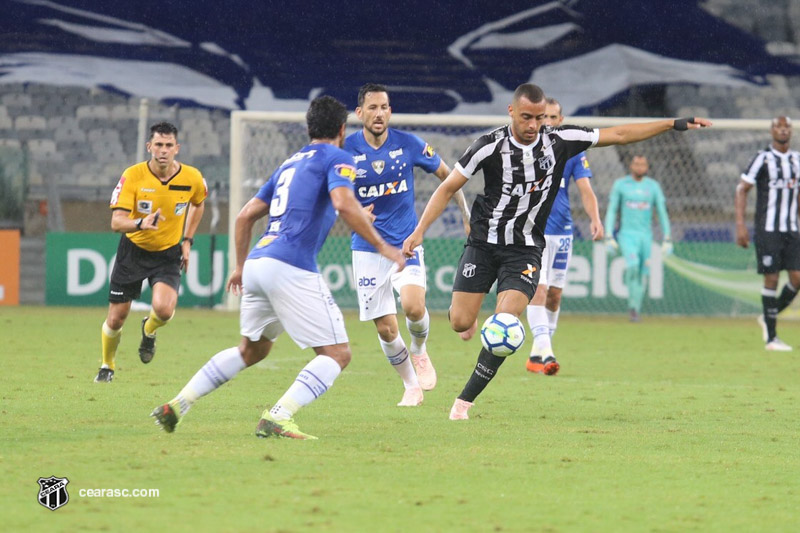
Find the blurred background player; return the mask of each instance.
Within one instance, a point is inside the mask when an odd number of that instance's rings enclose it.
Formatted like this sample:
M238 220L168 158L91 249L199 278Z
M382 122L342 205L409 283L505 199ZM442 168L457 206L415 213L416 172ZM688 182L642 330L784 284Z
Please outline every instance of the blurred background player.
M559 186L567 160L590 147L632 143L644 140L674 129L684 130L710 126L711 122L700 118L671 119L599 129L591 129L567 126L553 130L544 126L546 107L545 94L537 85L527 83L517 86L508 109L511 123L481 136L472 143L431 197L414 231L404 242L403 251L408 257L422 242L425 232L440 215L453 195L482 169L484 180L483 194L476 197L471 214L471 230L455 275L449 318L452 328L461 333L474 326L485 296L496 281L498 286L495 313L505 312L519 317L535 294L544 245L544 228ZM504 359L482 348L471 376L452 406L450 420L465 420L476 398L496 375Z
M745 215L748 191L756 186L755 232L754 237L758 273L763 275L762 303L763 313L758 319L766 350L789 351L793 349L777 337L776 329L777 315L791 303L800 287L800 235L798 231L798 184L800 180L800 152L789 149L793 123L788 117L780 116L773 119L771 126L772 143L766 149L760 150L741 177L736 190L736 212L737 244L745 248L749 246L749 237L745 222ZM789 278L778 296L777 289L780 270L788 270Z
M612 253L619 251L625 259L626 265L624 279L628 292L628 305L631 322L638 322L649 276L649 263L653 239L652 232L652 209L656 207L663 237L662 252L665 256L672 253L671 230L664 195L658 182L646 175L649 169L648 159L642 155L634 155L629 166L630 174L614 181L609 199L605 222L606 243L608 251ZM620 210L620 222L616 240L613 235L618 210Z
M573 233L573 224L568 190L570 179L574 181L580 193L582 206L590 219L590 229L592 240L599 240L603 238L603 227L599 212L597 199L590 183L592 173L584 151L568 159L564 168L563 176L544 231L546 245L542 255L542 265L535 294L527 309L527 318L533 337L532 349L526 365L528 371L554 376L560 368L552 349L551 339L557 327L562 291L565 285L569 262L572 255ZM551 127L559 127L564 120L560 103L555 98L547 98L544 124Z
M430 145L416 135L388 127L392 112L387 87L370 83L359 88L357 114L364 127L346 138L344 149L353 154L357 170L355 192L357 198L374 216L374 228L390 245L401 246L404 240L413 230L417 222L415 207L414 167L419 167L443 181L451 170ZM418 247L402 272L396 272L394 263L380 255L371 244L355 232L351 241L353 270L362 321L373 320L377 329L380 345L389 362L401 377L406 390L398 406L417 406L423 402L423 390L431 390L436 386L437 376L426 347L430 322L425 300L426 276L423 246ZM398 293L411 340L408 350L399 332L394 291ZM469 213L463 193L459 191L457 198L467 233L469 228Z
M116 351L121 338L121 330L129 314L132 300L140 298L142 283L147 278L152 289L151 312L142 321L139 354L142 363L149 363L155 355L155 332L172 318L177 304L182 269L187 269L195 233L203 214L207 188L199 169L175 161L180 149L177 127L169 123L163 122L151 126L147 149L151 156L149 161L142 162L126 169L113 192L110 204L112 210L111 229L121 234L110 282L108 315L101 329L102 364L94 382L111 382L114 376Z
M351 355L342 314L317 268L317 256L335 220L337 211L345 222L401 270L405 262L400 250L386 243L375 230L353 193L354 168L351 155L340 148L344 139L347 111L344 105L332 97L324 96L312 100L307 113L308 134L312 142L284 161L238 215L235 225L236 266L227 283L227 290L242 294L240 309L241 344L216 353L194 376L173 400L155 409L152 415L165 431L171 432L196 400L221 386L240 372L264 359L269 353L277 337L285 330L301 349L312 347L317 355L300 372L294 382L273 407L264 411L256 430L258 437L274 436L301 439L317 438L300 431L293 419L296 412L326 392L350 361ZM254 223L269 214L267 229L248 255Z

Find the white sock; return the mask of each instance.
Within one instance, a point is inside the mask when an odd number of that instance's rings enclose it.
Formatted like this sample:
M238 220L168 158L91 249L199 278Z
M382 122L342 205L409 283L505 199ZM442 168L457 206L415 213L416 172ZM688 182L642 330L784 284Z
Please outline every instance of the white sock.
M309 404L318 398L330 388L342 370L338 362L326 355L316 355L300 372L295 381L272 408L270 412L277 421L291 419L300 408Z
M547 352L552 350L550 340L550 333L547 314L545 306L535 305L529 305L527 308L527 316L530 328L534 337L533 341L535 349L539 353Z
M402 338L399 334L396 339L388 343L379 338L380 345L388 360L402 378L404 385L406 389L415 388L420 386L407 349Z
M237 347L231 347L216 354L197 372L173 400L180 405L180 417L185 414L196 400L218 388L238 374L246 365Z
M411 321L406 316L406 324L411 337L411 343L409 347L411 354L415 355L419 355L426 352L426 342L429 332L430 320L428 311L426 307L423 318L418 321Z
M557 324L560 312L560 307L555 311L551 311L548 309L546 309L546 313L548 321L550 336L552 338L557 328Z

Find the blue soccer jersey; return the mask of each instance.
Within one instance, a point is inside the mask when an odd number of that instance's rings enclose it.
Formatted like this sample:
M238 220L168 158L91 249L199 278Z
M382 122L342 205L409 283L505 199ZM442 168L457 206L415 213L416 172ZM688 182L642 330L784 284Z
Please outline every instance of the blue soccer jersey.
M545 235L572 235L573 231L573 222L571 214L571 209L568 190L570 179L576 181L583 178L592 178L592 173L585 152L581 152L568 160L565 166L560 186L545 228Z
M306 146L283 162L255 196L269 205L269 220L266 230L248 255L248 259L270 257L312 272L318 272L316 257L337 217L328 193L338 187L349 187L352 191L355 172L352 155L332 145L324 143L315 143Z
M413 169L416 165L429 173L434 173L440 165L441 159L428 144L416 135L389 128L387 137L381 148L375 149L366 142L362 129L346 138L344 149L353 154L356 166L355 194L363 206L373 205L374 225L379 234L391 245L401 246L406 237L412 233L417 223L414 198L414 178ZM353 232L351 246L353 250L375 252L375 248L358 235Z

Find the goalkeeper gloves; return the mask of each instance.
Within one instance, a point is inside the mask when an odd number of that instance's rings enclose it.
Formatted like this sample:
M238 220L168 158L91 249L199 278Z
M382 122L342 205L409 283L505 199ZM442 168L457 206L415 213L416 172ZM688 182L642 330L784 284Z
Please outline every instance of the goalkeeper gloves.
M665 238L662 243L661 247L662 253L662 255L667 256L671 255L673 252L673 246L672 242L670 238Z
M607 237L604 242L605 242L606 249L609 254L615 254L619 250L619 246L616 240L612 237Z

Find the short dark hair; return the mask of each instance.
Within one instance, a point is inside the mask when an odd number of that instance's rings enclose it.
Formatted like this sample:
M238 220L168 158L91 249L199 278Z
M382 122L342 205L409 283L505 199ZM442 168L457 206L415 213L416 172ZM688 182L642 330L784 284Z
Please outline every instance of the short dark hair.
M306 119L309 137L312 139L335 139L339 133L341 126L346 122L348 113L345 105L334 97L325 95L315 98L311 103L306 114Z
M546 100L546 104L549 105L554 105L558 106L559 110L559 115L563 114L562 113L562 107L560 103L557 99L551 97L547 97Z
M178 129L172 123L166 122L158 122L160 123L153 124L150 128L150 134L149 138L151 141L156 133L163 135L173 135L177 142L178 134Z
M366 83L359 89L358 96L358 106L362 107L367 93L374 92L385 92L388 97L388 92L387 88L383 85L374 83Z
M545 99L545 95L542 89L537 85L529 83L525 83L518 86L515 91L513 97L513 102L518 102L523 97L527 98L532 103L538 103Z

